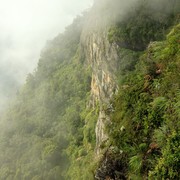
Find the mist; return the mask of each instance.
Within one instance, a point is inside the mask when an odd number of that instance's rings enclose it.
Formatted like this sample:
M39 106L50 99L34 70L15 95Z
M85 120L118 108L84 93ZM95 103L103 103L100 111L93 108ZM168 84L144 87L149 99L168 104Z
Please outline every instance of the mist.
M155 63L145 63L146 59L154 61L156 55L160 57L172 57L165 51L161 51L166 54L161 56L160 46L165 47L166 43L157 43L157 53L153 54L153 47L143 53L149 43L160 30L165 31L168 27L158 25L168 24L166 20L171 10L163 8L167 4L160 5L161 2L171 0L94 0L94 6L92 0L72 0L68 1L62 0L17 0L4 2L0 0L0 26L1 30L0 37L0 110L1 114L0 121L0 179L38 179L57 180L72 179L76 180L85 179L101 179L112 178L125 179L137 172L137 178L142 170L143 178L148 174L145 170L155 166L145 162L156 162L156 157L161 159L161 153L151 157L150 146L157 130L161 131L161 125L165 119L163 114L170 103L174 112L178 103L174 102L178 97L174 95L178 88L172 84L172 88L177 88L164 97L165 91L163 87L169 87L170 80L169 73L171 68L178 69L170 62L170 69L166 72L162 69L167 78L155 72L161 70ZM134 158L138 160L133 164L142 164L142 168L131 168L131 163ZM148 69L148 75L153 79L146 81L144 70ZM112 97L112 93L116 90L120 81L119 93ZM139 44L144 45L142 50L136 49ZM171 47L178 47L174 40ZM140 133L137 133L137 127L140 123ZM109 139L105 140L100 138L107 135ZM148 154L146 161L141 157ZM176 120L176 115L173 111L173 119ZM124 127L123 135L119 130ZM160 18L156 23L153 18ZM127 156L133 149L134 153ZM167 117L167 123L172 124ZM179 82L177 75L175 82ZM175 96L168 100L170 95ZM173 54L172 60L176 60ZM133 135L137 135L135 141ZM103 153L97 155L98 151ZM161 84L161 80L166 82ZM160 12L161 8L165 11ZM129 108L128 104L133 105ZM9 103L12 98L13 102Z
M8 0L4 1L0 0L0 27L1 31L0 36L0 99L1 97L0 106L0 111L5 105L7 100L15 94L19 86L23 84L26 78L27 74L32 72L36 67L41 50L44 46L47 40L54 38L57 34L63 32L65 27L71 23L74 18L84 10L91 7L93 0L70 0L68 1L62 0Z

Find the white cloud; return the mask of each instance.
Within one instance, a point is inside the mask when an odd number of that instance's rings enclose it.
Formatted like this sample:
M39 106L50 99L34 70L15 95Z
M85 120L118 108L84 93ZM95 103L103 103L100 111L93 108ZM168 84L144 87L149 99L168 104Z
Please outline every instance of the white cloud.
M71 23L74 17L79 14L84 10L92 6L92 0L0 0L0 88L5 86L7 81L1 78L8 77L14 79L21 84L25 80L27 73L32 72L35 68L38 61L39 55L41 50L44 46L47 40L54 38L58 34L63 31L66 26ZM0 91L1 94L1 88Z

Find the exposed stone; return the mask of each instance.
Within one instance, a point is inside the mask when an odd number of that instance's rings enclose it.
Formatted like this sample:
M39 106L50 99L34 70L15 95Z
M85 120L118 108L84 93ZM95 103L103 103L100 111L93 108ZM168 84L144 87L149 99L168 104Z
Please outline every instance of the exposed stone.
M126 158L125 154L116 154L116 156L114 156L114 152L111 152L111 150L108 150L104 155L101 160L101 161L100 165L95 174L95 179L100 180L125 180L127 179L125 175L127 173L125 173L127 168L126 163Z
M115 75L117 71L119 58L117 51L117 45L109 43L108 38L108 32L109 28L115 20L116 15L119 11L115 12L112 17L107 10L106 12L105 8L108 2L112 9L116 7L109 0L103 1L105 0L97 0L94 5L90 12L86 22L84 26L81 38L81 50L84 54L86 60L86 64L88 64L92 69L91 94L90 101L88 105L92 107L96 108L97 104L101 107L98 108L100 109L99 116L97 121L96 130L96 154L100 154L101 150L100 148L102 143L106 141L109 138L105 132L105 122L110 120L108 116L103 108L104 104L108 106L109 101L114 93L117 92L118 88Z
M98 102L99 106L100 104L100 109L99 116L96 127L96 153L99 154L101 150L100 147L103 142L107 140L108 136L105 133L105 122L110 120L109 119L108 115L104 112L103 108L103 104L109 104L109 101L112 96L118 89L117 83L116 82L115 73L117 70L118 57L117 53L116 46L109 43L107 37L107 31L104 29L103 31L98 29L98 30L94 29L90 32L84 32L82 38L82 42L81 42L87 63L92 67L92 71L91 92L91 96L89 104L90 106L95 108Z
M100 154L101 150L101 147L100 147L102 143L106 141L108 138L107 134L105 132L105 122L109 120L109 118L105 113L104 111L100 111L99 114L98 120L96 126L96 153L99 154Z

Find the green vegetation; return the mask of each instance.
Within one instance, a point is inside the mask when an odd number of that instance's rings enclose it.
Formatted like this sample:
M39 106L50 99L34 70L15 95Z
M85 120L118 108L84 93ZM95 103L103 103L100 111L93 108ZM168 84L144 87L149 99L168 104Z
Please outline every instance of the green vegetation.
M53 40L47 44L41 55L37 69L34 74L29 74L27 78L26 83L23 88L19 91L17 98L13 103L1 122L0 142L0 179L25 179L42 180L77 179L84 176L84 171L89 171L84 164L86 163L91 164L92 156L95 146L95 126L97 113L96 110L86 109L86 105L89 96L91 77L91 71L84 63L83 54L81 54L79 44L82 27L85 17L77 17L72 25L67 28L64 34L61 34ZM87 172L85 176L90 176ZM81 158L85 156L87 158Z
M153 2L146 0L139 0L137 3L139 4L134 6L136 7L132 7L131 12L127 12L128 14L113 27L111 27L108 34L108 38L110 43L115 43L122 47L129 49L136 50L140 50L138 51L144 50L151 41L160 40L164 37L168 29L178 17L177 12L180 9L175 9L180 6L179 2L180 1L176 0L173 2L171 0L159 0L157 4L157 2ZM161 6L159 6L159 5L161 1L162 1ZM156 6L158 7L153 7Z
M180 83L179 79L180 55L180 45L179 41L180 37L180 25L176 25L167 36L165 41L151 43L143 56L141 56L141 60L136 64L136 70L129 72L125 79L120 85L120 89L118 95L115 96L113 102L114 111L111 115L112 123L107 126L107 130L109 134L112 146L114 146L123 152L125 158L120 160L127 166L126 171L126 177L134 179L149 177L149 179L178 179L180 176L179 166L180 160L180 141L179 136L180 130L180 126L179 122L180 118L179 108L180 98ZM123 126L125 130L121 130Z
M5 115L0 119L0 179L5 180L76 180L93 180L95 176L104 179L131 179L135 180L148 179L179 179L180 175L180 82L179 70L180 66L180 29L178 9L179 0L158 0L164 2L161 7L151 5L157 0L139 0L136 6L124 15L123 19L119 20L115 26L109 29L108 36L109 41L117 51L119 58L117 72L111 72L116 74L119 91L110 101L110 105L100 102L93 108L88 106L90 99L92 69L85 58L84 50L81 43L86 42L86 37L83 37L83 42L80 41L84 23L88 19L85 14L76 18L73 23L64 32L48 43L42 52L37 69L33 74L29 74L25 84L17 94L17 98L13 101ZM95 155L96 141L95 133L96 123L99 113L99 109L103 109L112 121L106 121L106 132L109 136L108 140L101 144L102 152L100 161ZM116 5L107 0L107 5L103 9L105 14ZM92 52L94 46L88 38L85 48L89 45ZM103 46L109 46L109 42L102 41ZM94 55L99 56L99 49L96 48ZM96 33L92 27L90 34ZM110 52L112 47L107 47ZM105 15L103 21L107 20ZM113 0L118 4L118 0ZM97 44L101 43L99 39ZM113 12L113 16L117 13Z

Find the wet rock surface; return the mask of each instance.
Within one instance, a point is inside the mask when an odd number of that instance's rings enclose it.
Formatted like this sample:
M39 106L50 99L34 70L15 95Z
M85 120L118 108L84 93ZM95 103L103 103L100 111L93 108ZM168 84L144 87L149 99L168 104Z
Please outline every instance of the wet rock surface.
M95 177L95 179L100 180L125 180L127 179L126 176L125 177L127 167L125 159L126 159L124 154L115 154L109 150L104 154L104 155L100 163L99 167L96 172Z

